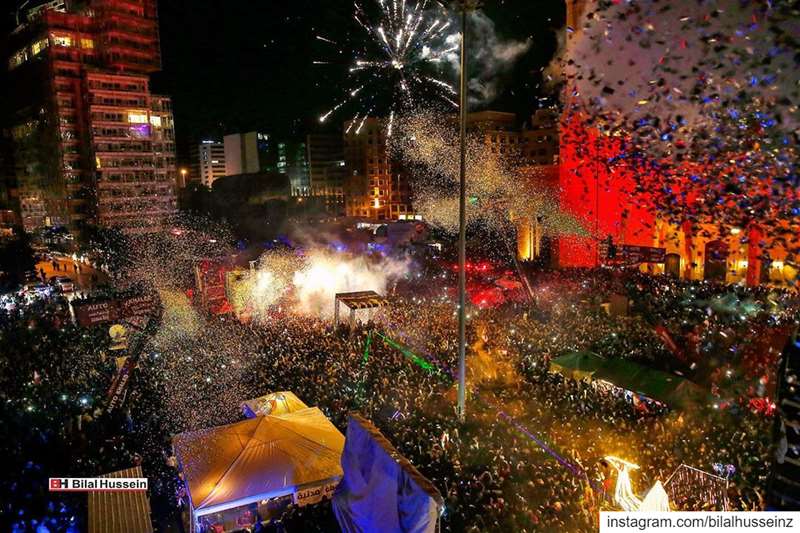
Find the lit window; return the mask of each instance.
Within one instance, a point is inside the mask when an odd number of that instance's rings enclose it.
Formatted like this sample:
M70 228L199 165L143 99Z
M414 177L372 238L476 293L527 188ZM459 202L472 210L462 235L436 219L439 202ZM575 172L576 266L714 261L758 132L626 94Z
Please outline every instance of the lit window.
M145 114L134 112L128 112L128 123L148 123L148 118L147 114Z
M80 42L81 44L81 48L86 49L93 49L94 47L94 42L92 39L86 38L81 38Z
M63 36L53 35L53 41L55 46L72 47L72 38L69 36Z
M160 116L151 116L150 119L150 123L155 127L160 128L162 125L162 121Z
M21 50L11 57L9 61L9 65L10 69L15 68L24 63L28 59L28 55L26 50Z
M102 168L101 161L99 156L96 156L95 161L97 170Z
M46 39L42 39L33 43L31 49L33 56L37 55L49 46L49 41Z

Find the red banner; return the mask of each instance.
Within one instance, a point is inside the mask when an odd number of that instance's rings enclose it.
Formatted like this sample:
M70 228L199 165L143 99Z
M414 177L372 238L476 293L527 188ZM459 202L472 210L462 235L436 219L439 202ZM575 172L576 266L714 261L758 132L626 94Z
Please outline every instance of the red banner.
M124 318L137 317L149 315L155 312L159 303L155 296L148 295L134 297L128 298L119 302L119 314L120 318Z
M88 327L117 320L118 312L116 302L110 301L101 302L78 304L73 304L76 318L79 325L83 327Z
M156 295L144 295L118 300L111 300L89 303L73 303L76 319L80 327L89 327L105 323L138 317L142 317L151 315L158 311L160 303Z

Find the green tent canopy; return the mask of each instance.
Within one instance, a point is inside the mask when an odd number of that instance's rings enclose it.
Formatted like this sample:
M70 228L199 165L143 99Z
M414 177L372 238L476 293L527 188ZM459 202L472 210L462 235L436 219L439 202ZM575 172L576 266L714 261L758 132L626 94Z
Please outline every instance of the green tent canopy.
M701 388L692 382L679 376L665 372L654 370L624 359L610 359L594 373L593 378L610 382L616 386L645 396L673 407L682 407L703 397L703 392Z
M552 360L550 363L550 370L572 378L578 380L590 377L608 361L606 359L590 351L582 351L569 353Z

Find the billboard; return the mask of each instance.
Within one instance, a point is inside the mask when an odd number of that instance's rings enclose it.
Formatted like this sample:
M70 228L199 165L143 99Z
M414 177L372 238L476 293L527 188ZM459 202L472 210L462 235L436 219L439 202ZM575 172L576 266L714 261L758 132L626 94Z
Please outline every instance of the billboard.
M118 314L116 303L112 301L103 301L99 302L80 304L73 304L76 319L79 325L83 327L89 327L100 324L117 320Z
M82 327L89 327L110 322L114 322L135 317L142 317L152 315L160 310L160 301L154 293L120 299L112 299L101 301L94 301L90 303L82 302L72 302L77 323Z

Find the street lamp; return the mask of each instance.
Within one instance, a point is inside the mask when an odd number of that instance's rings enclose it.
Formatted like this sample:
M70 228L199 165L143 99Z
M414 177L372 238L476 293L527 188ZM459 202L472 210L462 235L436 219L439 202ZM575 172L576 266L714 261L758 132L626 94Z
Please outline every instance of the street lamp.
M455 5L461 12L461 43L460 66L460 184L459 211L459 239L458 243L459 267L459 302L458 325L459 334L458 401L458 417L463 422L465 418L466 356L466 203L466 127L468 104L467 81L467 14L479 7L480 0L458 0Z

